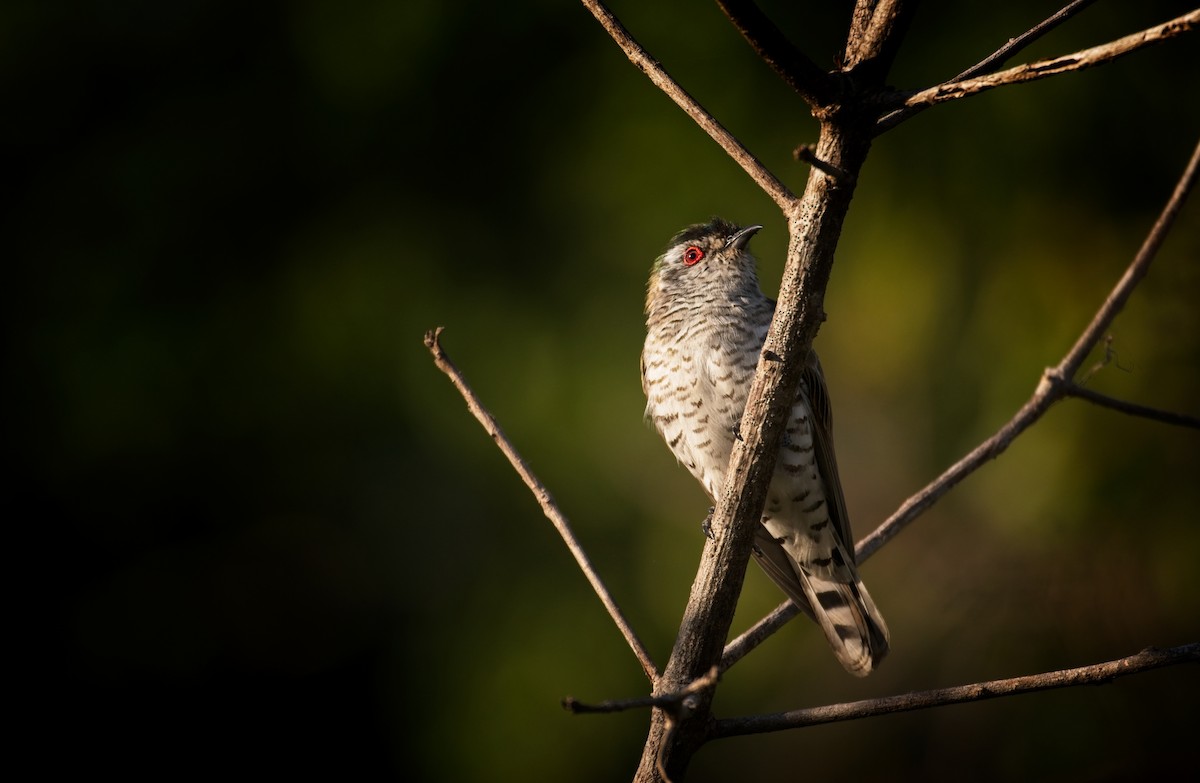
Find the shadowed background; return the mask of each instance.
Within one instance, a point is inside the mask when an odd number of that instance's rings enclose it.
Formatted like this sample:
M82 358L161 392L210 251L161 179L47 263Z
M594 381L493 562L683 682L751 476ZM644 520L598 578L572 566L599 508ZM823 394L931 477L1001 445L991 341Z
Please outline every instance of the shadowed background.
M705 496L643 422L638 370L645 276L675 230L714 215L767 227L753 242L769 294L780 277L786 228L768 198L627 61L580 5L527 0L510 5L379 2L6 3L0 15L7 205L0 218L6 259L7 439L16 455L9 525L33 543L9 549L20 562L19 616L38 623L22 645L38 662L22 737L46 771L102 770L155 779L228 773L448 780L627 780L639 757L646 715L568 717L558 702L644 695L646 680L536 505L430 360L421 334L444 324L443 344L554 495L659 664L665 663L700 551ZM1194 34L1099 68L933 108L875 143L844 231L818 342L832 394L841 474L858 536L1006 420L1068 348L1136 251L1196 142L1200 109L1188 93L1200 72ZM781 710L1084 664L1200 637L1198 435L1072 402L1063 404L864 566L863 575L892 629L894 653L866 682L845 676L812 626L796 621L727 675L715 703L718 715ZM689 781L938 777L1100 780L1195 769L1195 665L1082 689L717 743L697 756ZM817 132L803 105L752 53L712 4L617 2L613 10L677 79L797 192L808 173L789 153ZM1090 384L1117 397L1195 414L1200 410L1200 213L1192 202L1112 332L1113 360ZM1056 3L1019 2L986 9L929 1L917 15L890 81L915 88L950 77L1055 10ZM1181 14L1186 3L1098 4L1018 58L1019 63L1100 43ZM830 67L850 4L763 5L822 67ZM744 629L782 596L752 568L734 630Z

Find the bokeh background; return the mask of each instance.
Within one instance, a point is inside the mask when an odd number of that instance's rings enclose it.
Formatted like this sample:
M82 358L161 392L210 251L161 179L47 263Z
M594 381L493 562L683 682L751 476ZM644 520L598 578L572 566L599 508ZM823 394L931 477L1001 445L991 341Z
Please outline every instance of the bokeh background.
M377 780L624 780L633 772L645 732L645 714L570 717L558 705L564 695L590 700L644 695L646 680L536 505L430 359L421 335L443 324L444 345L554 495L657 660L665 662L701 547L705 497L641 420L642 293L650 263L677 228L716 215L767 226L755 240L765 289L776 289L786 241L784 221L744 175L630 64L576 2L37 2L14 0L0 7L0 75L5 107L6 409L16 618L34 621L8 643L33 659L9 675L30 696L17 739L45 773L102 771L133 779L260 775ZM876 142L844 233L818 342L831 386L845 494L859 536L1008 418L1067 349L1131 258L1182 169L1200 133L1200 53L1194 34L1094 70L991 93L927 112ZM725 677L715 708L723 715L781 710L1080 665L1200 637L1200 442L1195 432L1132 419L1076 401L1063 404L864 566L864 575L893 630L894 654L870 680L845 677L812 627L793 623ZM1195 770L1200 671L1187 665L1106 685L718 743L697 756L690 780L860 779L1113 780ZM668 70L795 190L807 176L789 152L817 132L805 109L708 3L619 1L613 9ZM1090 383L1110 394L1169 409L1200 413L1200 206L1192 202L1112 332L1112 360ZM916 17L891 81L922 87L954 74L1057 9L1058 2L926 3ZM1106 41L1181 14L1186 2L1099 3L1018 59L1050 56ZM824 67L837 52L849 2L762 5ZM751 569L735 629L741 630L781 599L765 578Z

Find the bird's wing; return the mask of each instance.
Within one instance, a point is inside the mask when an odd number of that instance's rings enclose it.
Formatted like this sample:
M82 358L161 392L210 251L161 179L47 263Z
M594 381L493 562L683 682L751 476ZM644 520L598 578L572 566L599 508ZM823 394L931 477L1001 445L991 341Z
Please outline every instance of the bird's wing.
M811 351L802 373L802 382L807 388L811 412L811 428L817 466L825 485L826 501L834 529L851 564L856 562L854 542L837 467L832 436L832 416L828 393L819 361L815 352Z

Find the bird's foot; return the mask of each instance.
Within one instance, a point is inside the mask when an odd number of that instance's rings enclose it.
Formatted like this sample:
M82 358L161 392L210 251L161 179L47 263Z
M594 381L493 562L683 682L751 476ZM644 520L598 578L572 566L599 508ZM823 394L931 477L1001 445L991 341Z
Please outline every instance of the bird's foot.
M710 507L706 516L701 525L701 529L707 539L713 540L712 524L715 507Z

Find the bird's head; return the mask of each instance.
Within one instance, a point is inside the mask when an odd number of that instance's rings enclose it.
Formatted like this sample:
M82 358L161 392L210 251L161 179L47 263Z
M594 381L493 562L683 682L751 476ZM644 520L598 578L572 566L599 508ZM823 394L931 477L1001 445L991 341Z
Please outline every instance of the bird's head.
M714 218L707 223L689 226L675 235L666 250L655 262L650 281L647 302L647 313L651 311L656 303L682 296L700 295L719 303L724 297L759 294L755 258L746 250L749 241L762 225L741 227L720 218Z

